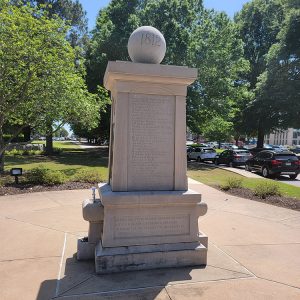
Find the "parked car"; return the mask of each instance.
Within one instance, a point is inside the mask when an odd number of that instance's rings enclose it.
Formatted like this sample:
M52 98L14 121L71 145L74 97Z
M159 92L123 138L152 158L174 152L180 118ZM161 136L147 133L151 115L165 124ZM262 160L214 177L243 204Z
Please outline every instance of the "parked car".
M233 146L235 146L231 143L221 143L221 149L229 149Z
M258 153L265 150L273 150L273 148L268 146L266 148L265 146L262 148L255 148L257 147L249 149L248 149L253 156L254 156Z
M281 145L277 146L279 145L273 145L272 147L272 151L273 150L277 152L280 152L287 151L289 150L285 147Z
M288 175L292 179L296 178L300 172L300 161L294 153L290 152L278 152L271 150L265 150L260 152L255 156L247 161L245 167L246 171L257 171L261 173L264 177L268 177L272 175Z
M300 147L297 147L290 149L290 151L296 154L300 154Z
M235 145L231 145L231 147L230 145L228 149L234 150L239 149L239 147Z
M218 148L218 143L216 142L209 142L207 143L208 147L213 148Z
M245 163L248 159L252 158L252 154L247 150L243 149L239 149L235 150L226 150L216 156L215 160L215 164L225 164L231 167L239 166L241 165L245 165Z
M214 161L214 160L216 156L217 155L215 150L213 148L201 147L192 147L188 150L187 155L187 159L190 160L195 160L199 162L204 161Z

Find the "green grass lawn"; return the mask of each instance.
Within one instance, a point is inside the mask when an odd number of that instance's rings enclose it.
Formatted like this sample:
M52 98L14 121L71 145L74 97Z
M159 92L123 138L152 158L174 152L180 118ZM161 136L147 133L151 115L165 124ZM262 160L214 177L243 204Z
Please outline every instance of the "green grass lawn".
M218 154L223 152L225 150L223 149L217 149L219 148L215 149L216 153L218 153Z
M53 146L54 148L65 149L78 149L80 148L79 144L75 143L71 141L53 141ZM46 141L39 140L35 140L31 143L34 144L41 144L45 145L46 143Z
M300 200L300 188L298 187L279 182L269 179L265 179L247 178L238 174L222 169L216 167L212 165L200 164L194 163L188 164L188 176L193 179L213 187L222 185L226 183L229 177L232 178L242 179L243 183L243 187L253 190L257 184L266 180L278 186L283 195L289 197L294 197Z
M81 172L83 173L87 171L96 171L99 175L102 181L107 181L108 175L108 148L98 148L82 149L77 144L70 142L54 142L54 147L62 149L62 151L57 155L50 156L38 155L14 155L16 156L10 155L5 156L5 170L8 171L13 167L20 167L27 171L37 167L42 166L48 169L62 171L71 181L71 177ZM226 183L229 177L234 178L239 178L243 180L243 186L253 190L258 183L263 181L266 179L261 179L247 178L235 173L218 168L213 165L193 163L188 163L188 176L205 184L215 187ZM283 195L300 199L300 188L272 180L268 180L278 186ZM1 179L11 181L13 180L11 176L6 176L6 179Z
M30 170L36 167L42 166L48 169L63 171L69 178L82 170L95 170L99 173L101 178L106 181L108 176L108 148L82 149L77 145L70 142L54 142L54 147L62 149L60 153L56 155L50 156L39 155L25 156L18 155L14 156L9 155L5 156L5 170L8 171L14 167L19 167L26 171Z

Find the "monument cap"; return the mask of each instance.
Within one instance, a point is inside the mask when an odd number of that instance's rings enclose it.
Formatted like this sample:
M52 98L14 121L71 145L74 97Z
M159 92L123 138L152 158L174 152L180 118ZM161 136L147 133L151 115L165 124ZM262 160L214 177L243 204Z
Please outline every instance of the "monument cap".
M165 55L166 49L166 42L161 32L155 28L151 26L142 26L133 31L128 41L128 52L130 57L133 62L140 63L156 64L160 64L163 59Z

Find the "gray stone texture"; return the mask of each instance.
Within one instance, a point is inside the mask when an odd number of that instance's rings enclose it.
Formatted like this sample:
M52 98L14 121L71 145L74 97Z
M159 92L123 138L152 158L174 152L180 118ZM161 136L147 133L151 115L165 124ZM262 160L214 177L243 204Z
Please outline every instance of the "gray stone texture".
M186 142L186 98L187 86L197 78L197 70L184 67L158 65L117 61L108 63L104 79L104 86L111 91L112 103L110 152L109 159L109 184L99 186L100 204L87 201L83 204L83 217L90 222L88 243L79 243L79 247L86 248L86 257L90 256L90 243L97 244L95 254L96 272L100 274L114 272L152 269L160 268L205 265L207 254L207 237L199 231L198 219L207 213L207 205L201 202L201 194L188 189L187 181Z
M166 42L163 35L155 28L151 26L143 26L136 29L131 35L128 42L128 52L130 57L132 61L138 63L159 64L163 59L165 55L166 49Z

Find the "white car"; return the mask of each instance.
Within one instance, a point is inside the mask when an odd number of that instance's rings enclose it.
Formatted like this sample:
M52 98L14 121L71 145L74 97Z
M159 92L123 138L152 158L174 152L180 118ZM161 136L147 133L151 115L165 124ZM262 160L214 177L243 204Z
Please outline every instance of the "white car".
M215 150L213 148L201 147L191 147L187 153L187 159L188 161L193 160L195 160L199 162L204 161L214 161L215 158L217 154Z

